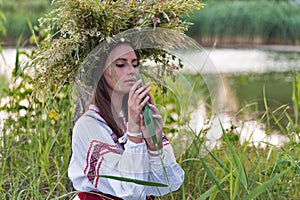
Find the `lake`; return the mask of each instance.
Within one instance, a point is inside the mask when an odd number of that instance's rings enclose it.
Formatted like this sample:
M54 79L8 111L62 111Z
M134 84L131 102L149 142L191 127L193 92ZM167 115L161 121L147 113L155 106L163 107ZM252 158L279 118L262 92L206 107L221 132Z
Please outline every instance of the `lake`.
M210 73L215 72L227 74L230 73L255 73L276 72L291 71L295 69L300 70L300 61L299 57L300 53L300 46L285 46L272 45L268 46L262 46L245 48L204 48L205 53L213 63L216 69L212 71L206 70L201 73ZM3 52L1 57L0 55L0 74L10 74L15 62L16 52L15 48L5 48L4 46ZM192 54L188 55L185 55L187 59L192 60L197 60L197 54ZM30 53L31 49L29 48L27 49L20 49L25 51Z

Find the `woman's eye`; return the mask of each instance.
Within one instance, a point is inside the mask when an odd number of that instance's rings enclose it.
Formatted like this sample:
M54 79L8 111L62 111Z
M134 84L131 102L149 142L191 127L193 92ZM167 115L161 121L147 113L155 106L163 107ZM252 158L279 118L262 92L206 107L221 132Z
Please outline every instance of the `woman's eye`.
M133 67L136 68L140 65L137 64L133 64Z
M123 68L125 65L126 64L114 64L119 68Z

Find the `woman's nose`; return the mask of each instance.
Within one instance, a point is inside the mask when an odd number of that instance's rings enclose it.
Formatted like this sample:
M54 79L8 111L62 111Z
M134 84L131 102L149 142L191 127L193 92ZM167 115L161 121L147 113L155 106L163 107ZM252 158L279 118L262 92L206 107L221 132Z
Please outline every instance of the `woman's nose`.
M131 72L135 72L137 68L132 64L128 64L128 70Z

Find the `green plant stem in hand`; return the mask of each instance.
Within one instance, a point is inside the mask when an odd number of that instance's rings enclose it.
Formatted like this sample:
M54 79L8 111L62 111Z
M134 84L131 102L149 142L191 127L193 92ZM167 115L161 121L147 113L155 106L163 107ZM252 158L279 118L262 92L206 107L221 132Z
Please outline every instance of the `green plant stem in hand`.
M143 110L144 119L145 127L146 127L148 131L151 136L151 138L157 149L158 149L158 142L156 136L156 130L153 117L153 112L149 107L149 102L147 102ZM141 86L144 85L144 82L142 78L142 81ZM141 79L140 78L137 74L137 80Z

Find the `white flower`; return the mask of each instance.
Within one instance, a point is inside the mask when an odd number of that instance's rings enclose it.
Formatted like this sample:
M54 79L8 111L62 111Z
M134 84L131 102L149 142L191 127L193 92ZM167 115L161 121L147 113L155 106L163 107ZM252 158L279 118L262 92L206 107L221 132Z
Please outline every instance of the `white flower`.
M96 35L98 38L101 34L101 32L99 31L98 32L97 30Z
M137 23L137 24L141 24L145 21L143 19L139 19Z
M46 80L42 77L38 80L42 83L46 82L44 81Z
M166 18L169 23L170 20L167 14L163 11L162 11L164 18Z

